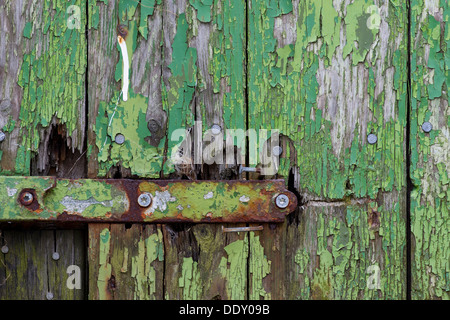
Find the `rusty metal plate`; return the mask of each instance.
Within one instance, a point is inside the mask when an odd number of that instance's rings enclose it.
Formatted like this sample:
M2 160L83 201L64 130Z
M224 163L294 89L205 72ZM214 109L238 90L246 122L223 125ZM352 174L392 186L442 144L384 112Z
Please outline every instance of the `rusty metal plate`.
M294 194L286 189L284 180L238 181L140 180L118 179L58 179L54 177L0 177L0 221L22 221L30 220L53 221L120 222L255 222L282 222L287 214L293 211L297 205L297 200Z

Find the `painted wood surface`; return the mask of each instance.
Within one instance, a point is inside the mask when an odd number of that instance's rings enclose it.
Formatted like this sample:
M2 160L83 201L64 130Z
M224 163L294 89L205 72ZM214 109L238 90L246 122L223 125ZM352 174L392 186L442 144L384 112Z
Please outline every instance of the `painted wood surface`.
M284 178L289 188L298 194L300 206L281 224L264 224L264 230L245 233L222 233L222 225L193 224L142 225L92 224L87 227L87 246L77 236L84 231L59 231L62 239L77 238L71 248L85 254L89 265L84 290L70 293L61 288L61 277L54 286L59 298L79 298L100 299L405 299L448 299L450 295L448 191L449 161L448 66L448 0L420 1L358 0L354 1L296 0L189 0L87 0L23 2L0 0L0 33L0 124L7 137L1 144L1 175L54 175L73 178L239 179L238 164L250 164L251 137L234 140L227 154L222 134L231 129L254 129L261 146L265 140L260 129L279 129L281 153L278 173L261 178ZM7 231L18 246L13 255L5 254L3 258L20 256L35 241L47 243L38 249L51 253L54 233ZM31 298L42 298L43 279L33 282L34 293L3 291L2 299L24 295ZM22 281L21 270L50 268L47 260L37 258L18 268L17 278L6 286ZM199 133L214 154L198 165ZM15 260L0 270L0 281L14 273ZM420 125L427 120L434 126L430 133L423 132ZM222 129L218 136L210 133L214 124ZM229 155L229 164L212 163ZM259 178L251 172L242 178Z

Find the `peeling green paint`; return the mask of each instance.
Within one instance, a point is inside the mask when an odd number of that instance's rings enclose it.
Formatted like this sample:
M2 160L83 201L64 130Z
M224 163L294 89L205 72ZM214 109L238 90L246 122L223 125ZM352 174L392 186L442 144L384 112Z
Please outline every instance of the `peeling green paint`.
M411 158L410 175L414 188L411 193L411 228L413 244L412 251L412 299L450 299L450 220L449 216L450 200L449 186L450 168L450 145L449 141L450 115L448 104L448 92L450 81L449 69L450 65L450 9L448 1L440 0L429 2L414 0L411 5L411 43L411 77L411 128L410 132L411 150ZM430 133L426 133L420 128L426 120L432 124L433 129Z
M226 278L226 288L228 296L231 300L241 300L246 298L247 274L247 261L249 252L248 245L248 239L247 237L242 240L237 240L231 243L224 248L227 255L221 258L219 269L223 277Z
M46 23L33 23L28 21L24 27L23 36L29 39L30 49L25 52L18 80L18 84L22 87L23 93L20 108L19 120L16 124L20 129L19 147L17 152L15 168L15 174L29 174L31 156L37 152L42 136L42 128L49 128L55 118L60 125L65 125L68 144L71 149L83 150L85 128L80 126L79 116L83 114L85 93L85 78L87 55L85 30L84 23L86 15L85 9L80 0L62 1L52 1L46 0L43 4L41 21ZM70 29L67 25L68 14L67 10L72 4L80 7L81 25L79 29Z
M178 281L179 288L183 288L183 300L197 300L199 299L198 295L200 291L198 287L201 285L201 276L198 270L198 261L193 261L193 257L187 257L189 258L184 258L181 267L181 275Z
M264 248L261 244L259 240L259 236L255 236L254 232L250 232L250 238L249 269L251 280L251 284L250 299L255 300L259 300L263 297L266 301L271 299L271 293L266 291L263 285L263 279L271 273L271 262L266 257L264 253Z
M152 264L155 260L164 261L164 253L162 232L158 229L157 233L152 234L146 239L140 239L137 244L138 250L138 255L131 258L131 277L135 279L134 296L134 300L146 300L155 298L156 288L156 272Z
M110 251L110 232L108 228L106 228L101 231L100 235L99 252L100 253L99 258L99 267L97 283L98 293L100 300L105 300L109 298L108 283L109 279L111 278L112 270L111 264L109 263Z

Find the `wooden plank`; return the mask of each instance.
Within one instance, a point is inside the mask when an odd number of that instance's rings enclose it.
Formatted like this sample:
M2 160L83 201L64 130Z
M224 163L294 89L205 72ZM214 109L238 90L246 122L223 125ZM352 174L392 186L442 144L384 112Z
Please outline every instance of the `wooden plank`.
M235 129L246 130L245 66L246 52L245 1L220 0L209 4L179 1L164 2L163 20L164 40L164 60L163 79L168 105L168 144L164 174L176 177L187 177L191 179L237 179L237 164L244 163L245 155L237 152L245 146L245 139L235 140L232 144L229 163L225 162L226 153L224 141L226 130ZM247 273L248 251L248 234L222 233L222 225L163 225L166 252L165 287L166 299L244 299L248 297L248 277ZM187 144L182 146L175 130L189 128L191 136L191 154L186 151ZM210 130L214 125L219 126L221 132L214 136ZM177 153L180 144L184 153L180 158ZM207 159L207 151L215 149L214 154ZM244 226L223 224L223 227Z
M247 299L247 283L248 235L242 232L238 233L223 233L221 227L201 224L186 226L164 225L164 240L166 251L165 261L166 265L165 272L165 299L174 300L208 300L215 299L219 300L240 299ZM236 226L245 226L241 224Z
M71 300L84 299L87 289L84 282L86 261L85 256L85 242L82 230L2 230L2 246L8 248L7 253L2 253L1 259L0 274L0 300L7 300L15 299L22 300L48 300ZM80 283L81 285L79 289L67 285L68 278L75 273L70 266L75 266L79 268ZM70 284L76 280L69 279ZM52 256L58 252L58 257Z
M414 0L411 4L411 101L410 133L411 155L410 174L413 189L411 195L411 275L412 287L411 298L416 299L450 299L450 220L449 216L450 206L450 196L448 191L450 172L450 145L449 141L450 115L448 104L450 42L449 2L445 0L430 2L425 2ZM432 125L431 132L425 132L421 127L426 121Z
M163 299L164 256L165 256L162 231L160 225L94 224L89 224L89 247L88 252L89 262L89 299L112 300L148 300Z
M161 49L162 25L161 5L157 5L155 1L142 1L123 0L105 2L89 1L88 69L89 123L88 142L90 146L88 156L91 160L88 171L90 177L126 177L137 176L151 178L159 178L161 169L165 142L166 117L161 96L161 65L162 53ZM125 74L125 52L128 59L128 71L127 99L125 102L123 93ZM118 42L119 30L124 38L126 50L122 51ZM124 138L123 144L116 143L115 138L120 133Z
M84 159L86 126L85 99L86 44L85 33L86 12L84 1L79 0L61 1L5 1L0 2L0 19L2 26L0 37L0 128L5 134L5 140L1 142L0 161L0 174L9 175L47 175L64 176L68 178L79 178L85 175L85 157ZM4 271L9 277L2 290L1 299L46 299L46 291L52 292L54 299L80 299L84 297L84 288L71 290L66 288L67 268L69 264L79 263L83 271L83 250L82 231L25 231L12 229L5 232L5 237L10 239L13 246L8 254L3 257L7 266ZM59 261L54 261L49 258L56 245L64 250Z
M248 1L249 48L248 53L249 128L280 129L283 152L278 173L298 192L304 209L294 215L283 225L254 234L252 242L259 256L280 266L287 274L272 268L267 276L260 272L252 283L250 297L280 299L288 297L299 299L318 299L322 298L349 299L406 298L406 157L407 89L407 11L405 3L358 1L350 4L325 1L279 1L275 5L263 0ZM273 246L276 238L282 240L289 248ZM375 144L368 143L368 134L375 134L378 140ZM380 278L380 285L371 283L375 271ZM382 225L372 231L372 216ZM277 283L286 283L283 290L276 288Z
M48 173L54 163L60 161L62 168L66 157L79 155L84 152L85 138L85 84L86 52L85 29L81 22L78 29L69 24L74 15L85 22L86 12L81 0L60 1L42 1L37 4L32 1L2 1L0 16L4 28L1 35L0 64L0 78L2 84L0 88L1 105L0 126L6 134L6 138L2 143L2 156L0 164L3 174L18 174L29 175L31 170L31 160L39 153L33 164L37 172ZM54 151L55 144L60 146ZM66 175L75 158L67 169Z

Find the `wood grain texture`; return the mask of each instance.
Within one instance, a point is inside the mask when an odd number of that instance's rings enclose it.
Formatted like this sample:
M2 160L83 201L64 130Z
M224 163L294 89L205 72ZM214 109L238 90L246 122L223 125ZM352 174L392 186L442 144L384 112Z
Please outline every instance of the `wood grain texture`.
M69 27L69 21L72 16L69 7L73 6L79 9L78 19L85 22L86 12L81 0L35 2L31 1L2 1L0 14L2 23L1 44L0 77L2 85L0 93L2 109L0 125L6 134L6 139L2 144L2 155L1 164L3 174L30 174L31 159L35 159L35 166L38 172L47 172L52 164L52 144L49 140L54 135L61 137L61 149L67 149L67 153L84 152L86 127L85 114L85 90L86 44L84 24L80 23L79 29Z
M2 246L6 246L9 251L5 254L1 253L0 278L0 300L49 300L48 293L52 295L52 300L73 300L84 299L87 291L84 279L86 279L85 269L86 265L85 250L86 245L82 230L2 230ZM81 289L72 289L67 286L68 277L74 272L68 273L68 266L78 266L80 270ZM60 255L58 260L53 260L52 255L56 252Z
M449 191L450 163L450 115L448 100L450 80L449 76L450 56L450 9L448 1L423 2L414 0L411 4L411 127L410 133L411 149L411 161L410 174L413 187L411 196L412 280L412 299L450 299L450 279L449 275L450 247L450 198ZM432 131L428 133L421 128L424 122L432 123Z
M165 254L161 227L157 225L134 225L128 226L124 224L89 224L89 247L88 251L89 267L89 299L112 300L148 300L163 299L164 261Z
M259 239L268 260L277 262L284 272L275 270L257 286L275 294L270 298L321 299L406 299L406 136L407 84L407 5L388 1L329 2L325 1L279 1L274 5L268 1L248 1L249 14L248 68L249 128L279 129L284 152L280 160L279 174L285 177L299 193L304 210L298 213L297 223L286 222L284 226L262 232ZM369 285L375 270L380 278L380 285ZM278 276L286 280L283 290L276 289ZM366 137L372 133L378 137L376 144L369 144ZM281 243L286 243L290 248L290 257L283 262L286 250ZM280 238L280 247L273 245Z

